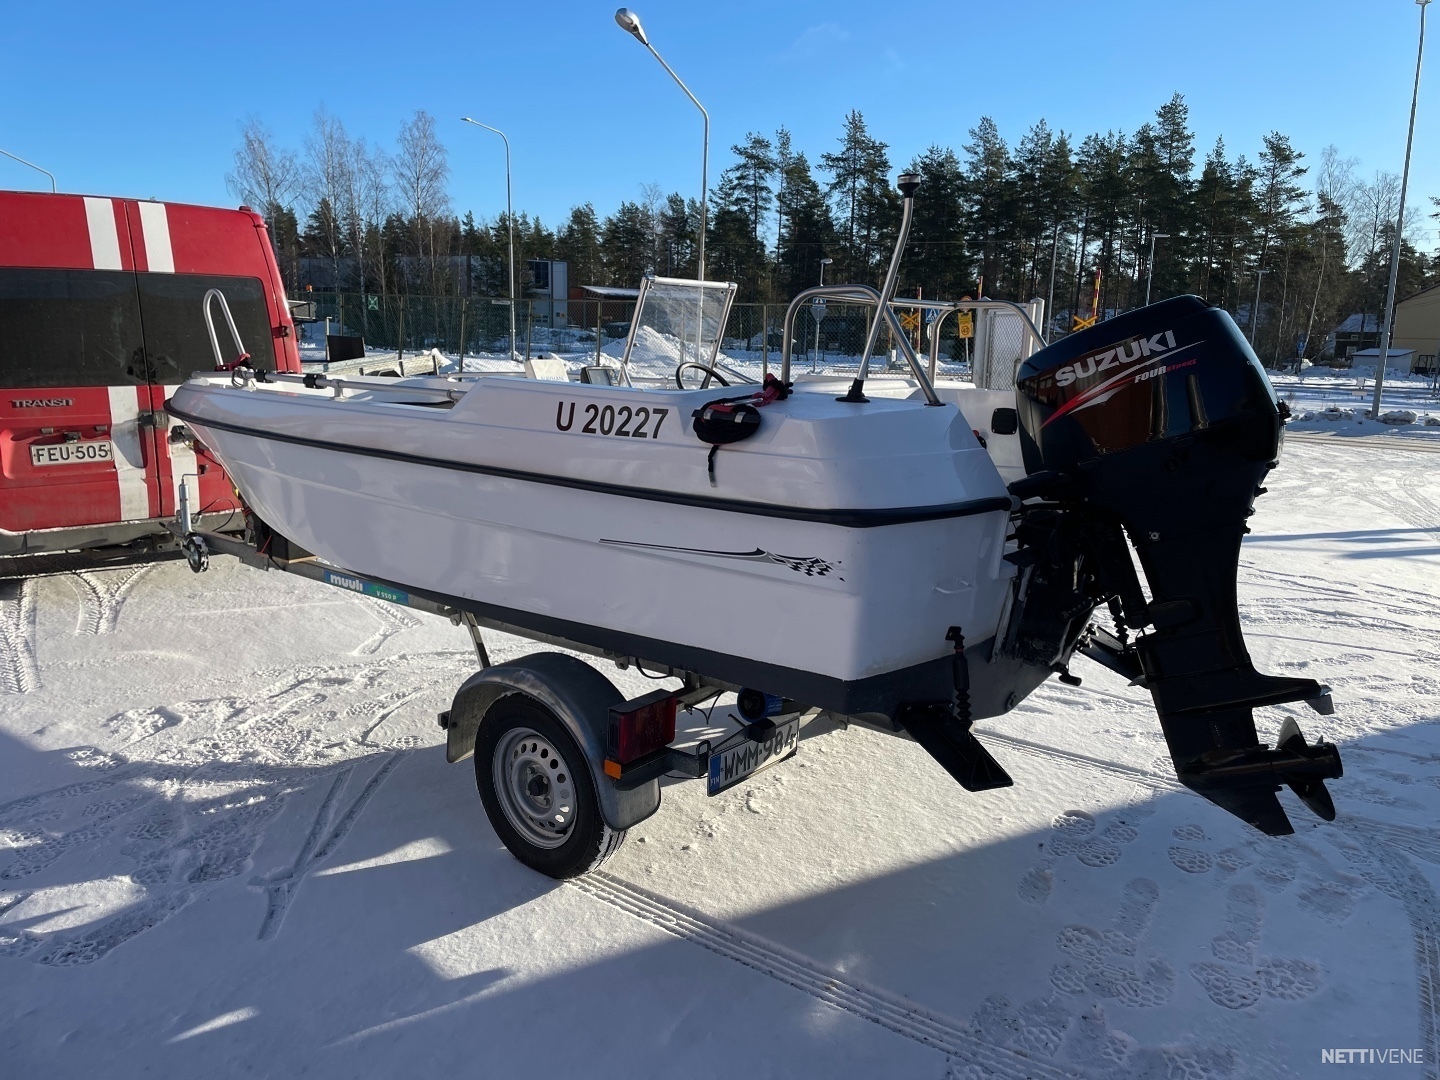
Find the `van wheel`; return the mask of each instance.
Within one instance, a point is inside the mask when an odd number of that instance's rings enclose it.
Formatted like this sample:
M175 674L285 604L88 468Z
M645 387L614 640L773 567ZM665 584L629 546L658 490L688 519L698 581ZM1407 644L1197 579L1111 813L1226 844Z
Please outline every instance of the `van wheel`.
M511 853L530 868L555 879L576 877L596 869L620 846L626 832L610 828L602 818L592 774L579 746L549 710L528 696L513 694L493 704L478 728L474 754L477 788L490 823Z

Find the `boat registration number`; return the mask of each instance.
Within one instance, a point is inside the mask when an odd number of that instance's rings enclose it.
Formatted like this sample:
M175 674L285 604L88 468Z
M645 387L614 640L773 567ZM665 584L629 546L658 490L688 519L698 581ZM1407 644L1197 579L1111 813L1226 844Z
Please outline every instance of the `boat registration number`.
M662 408L603 405L591 402L584 404L581 410L579 433L629 438L645 438L658 439L662 425L671 409ZM559 431L570 431L576 423L577 402L561 400L557 405L556 426Z
M107 440L91 440L87 441L39 445L33 444L29 447L32 465L37 467L58 465L103 462L111 462L114 458L113 442Z
M709 760L708 795L715 795L767 768L789 758L797 752L800 721L798 716L778 726L763 740L755 741L746 740L739 745L712 755Z

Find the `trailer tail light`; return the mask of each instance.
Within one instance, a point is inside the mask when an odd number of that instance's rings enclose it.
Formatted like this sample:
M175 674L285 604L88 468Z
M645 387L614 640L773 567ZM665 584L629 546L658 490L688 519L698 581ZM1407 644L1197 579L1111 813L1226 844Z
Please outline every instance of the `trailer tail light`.
M612 764L625 765L667 745L675 739L677 700L673 692L659 690L611 709L609 715L608 766Z

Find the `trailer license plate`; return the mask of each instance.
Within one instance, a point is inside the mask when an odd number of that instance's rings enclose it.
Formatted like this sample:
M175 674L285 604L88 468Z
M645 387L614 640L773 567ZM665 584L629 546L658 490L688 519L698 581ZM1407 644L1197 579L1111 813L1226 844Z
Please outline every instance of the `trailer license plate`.
M114 457L113 442L106 440L91 440L87 441L38 445L33 444L29 447L32 465L37 467L46 466L84 463L111 462Z
M777 726L765 739L758 742L748 741L710 757L707 793L712 796L737 784L758 772L790 757L798 750L799 716Z

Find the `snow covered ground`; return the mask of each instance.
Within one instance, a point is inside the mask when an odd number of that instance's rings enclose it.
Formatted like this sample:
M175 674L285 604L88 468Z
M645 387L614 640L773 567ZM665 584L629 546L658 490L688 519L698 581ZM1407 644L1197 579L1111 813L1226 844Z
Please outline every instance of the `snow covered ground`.
M442 620L219 558L203 577L176 563L0 584L0 1074L7 1077L270 1076L354 1077L571 1076L1037 1078L1276 1078L1329 1076L1324 1047L1419 1049L1426 1064L1351 1069L1361 1075L1436 1077L1440 1012L1440 486L1429 455L1377 452L1372 441L1293 439L1252 524L1240 578L1246 631L1260 670L1310 675L1335 687L1334 717L1294 710L1308 735L1341 742L1347 775L1330 784L1341 816L1327 826L1283 794L1299 833L1266 839L1174 783L1148 697L1089 663L1082 688L1052 683L981 734L1017 780L1014 789L967 795L914 745L860 729L831 729L805 740L796 759L712 800L700 785L677 783L598 876L566 885L536 875L508 856L483 817L470 764L446 765L434 717L473 666L466 634ZM497 660L532 649L514 639L493 643ZM1262 728L1273 735L1288 707L1262 711ZM607 670L623 688L647 689L634 675Z

